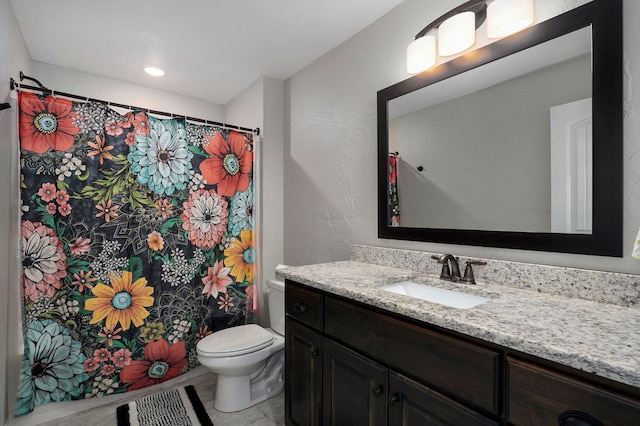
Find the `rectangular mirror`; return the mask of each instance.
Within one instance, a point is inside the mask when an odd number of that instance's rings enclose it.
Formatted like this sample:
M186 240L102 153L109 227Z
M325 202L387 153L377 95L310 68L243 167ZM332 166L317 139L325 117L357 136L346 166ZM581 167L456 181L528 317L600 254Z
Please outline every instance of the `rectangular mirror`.
M622 166L621 1L597 0L378 92L379 237L464 244L617 256L622 255ZM394 185L389 185L389 152L400 154L395 156Z

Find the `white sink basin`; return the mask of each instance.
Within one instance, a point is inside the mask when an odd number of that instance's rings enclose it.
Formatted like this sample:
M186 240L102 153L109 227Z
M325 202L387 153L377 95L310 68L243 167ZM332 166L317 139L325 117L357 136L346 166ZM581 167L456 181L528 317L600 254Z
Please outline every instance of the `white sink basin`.
M400 282L381 287L383 290L398 294L404 295L447 306L462 309L467 309L475 307L489 301L489 298L468 294L461 292L448 290L411 282Z

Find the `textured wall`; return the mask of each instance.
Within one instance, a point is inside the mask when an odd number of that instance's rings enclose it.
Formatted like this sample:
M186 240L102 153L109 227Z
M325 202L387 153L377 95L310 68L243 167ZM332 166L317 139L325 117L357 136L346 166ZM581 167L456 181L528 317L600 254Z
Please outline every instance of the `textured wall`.
M640 14L640 2L629 0L624 1L624 106L625 110L624 133L624 246L625 258L616 258L400 241L377 239L376 146L376 91L408 77L405 70L405 49L416 33L429 22L461 3L457 0L407 0L385 16L337 48L328 53L289 79L286 86L287 118L287 140L285 148L285 262L297 265L348 259L350 243L355 243L438 252L450 252L460 255L633 273L640 273L640 262L630 256L640 220L640 158L637 154L639 144L640 98L635 80L640 78L640 52L636 47L640 42L640 29L634 21ZM588 1L537 0L536 5L537 20L543 20L583 4Z

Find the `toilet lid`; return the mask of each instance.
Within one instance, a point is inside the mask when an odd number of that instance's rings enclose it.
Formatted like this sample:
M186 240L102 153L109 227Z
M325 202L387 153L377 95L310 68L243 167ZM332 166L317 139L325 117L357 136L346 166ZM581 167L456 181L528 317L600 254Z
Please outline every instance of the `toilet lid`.
M273 334L256 324L249 324L228 328L214 333L204 338L198 342L197 347L198 352L214 357L234 356L254 352L270 345L274 339Z

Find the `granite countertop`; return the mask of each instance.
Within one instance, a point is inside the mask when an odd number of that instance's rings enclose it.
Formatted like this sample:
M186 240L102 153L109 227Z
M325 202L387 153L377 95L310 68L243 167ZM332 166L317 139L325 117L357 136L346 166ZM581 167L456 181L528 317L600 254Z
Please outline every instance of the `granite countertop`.
M441 280L436 276L408 270L353 261L331 263L294 267L277 270L278 277L289 279L334 294L355 300L395 313L549 360L636 387L640 387L640 309L531 291L497 284L480 282L476 285L456 284ZM380 290L380 286L401 281L411 281L488 297L491 301L470 309L458 309Z

